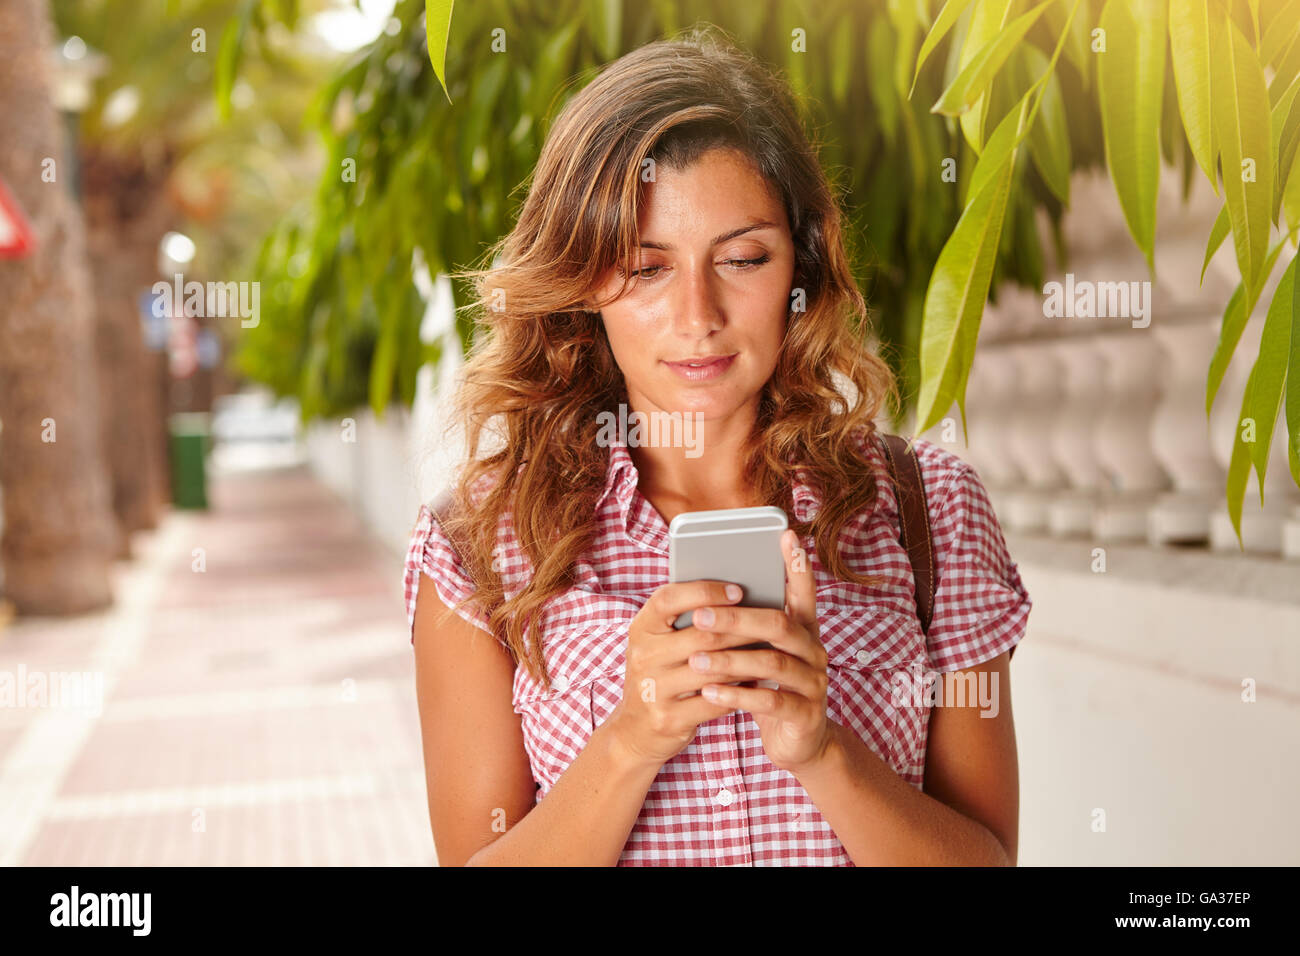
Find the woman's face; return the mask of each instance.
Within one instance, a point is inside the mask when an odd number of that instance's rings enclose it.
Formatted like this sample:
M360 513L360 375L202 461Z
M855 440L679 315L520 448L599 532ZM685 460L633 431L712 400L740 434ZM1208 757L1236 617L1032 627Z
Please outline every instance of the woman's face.
M631 406L636 410L697 413L702 420L726 420L741 411L753 413L761 389L774 370L786 327L794 270L794 248L783 204L746 159L734 150L713 149L684 171L658 167L655 181L647 184L639 221L641 244L634 262L634 283L623 297L600 308L614 358L624 374ZM617 292L623 279L616 266L598 288L597 301Z

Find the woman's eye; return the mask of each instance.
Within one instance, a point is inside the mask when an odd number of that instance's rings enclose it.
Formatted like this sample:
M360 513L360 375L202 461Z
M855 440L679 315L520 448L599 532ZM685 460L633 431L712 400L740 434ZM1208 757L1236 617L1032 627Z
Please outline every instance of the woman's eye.
M769 255L764 254L753 258L735 258L724 260L724 264L740 271L744 271L760 266L770 260ZM629 276L643 280L651 280L657 277L659 273L665 269L665 265L648 265L632 271ZM623 275L621 267L619 271Z
M769 261L769 256L765 254L754 258L744 259L730 259L725 262L734 268L747 269L761 265Z

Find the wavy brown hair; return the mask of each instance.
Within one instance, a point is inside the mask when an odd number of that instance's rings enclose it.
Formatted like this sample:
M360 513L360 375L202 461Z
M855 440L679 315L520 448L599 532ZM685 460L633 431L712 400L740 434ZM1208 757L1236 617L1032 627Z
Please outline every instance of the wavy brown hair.
M574 585L574 566L596 535L596 504L606 481L609 452L595 442L600 413L627 401L625 385L591 298L614 266L633 272L645 160L683 170L711 148L729 148L744 155L783 200L795 249L794 291L803 289L805 310L791 312L775 370L760 394L758 417L744 459L745 479L762 501L785 509L797 534L812 535L822 562L837 579L871 583L847 564L835 543L846 522L875 503L876 479L855 441L870 436L884 401L897 396L888 366L859 340L867 307L848 266L841 210L788 86L714 27L642 46L608 65L564 106L547 134L515 228L487 252L490 267L455 273L472 281L477 296L470 306L481 329L463 372L452 423L463 428L468 454L441 521L477 591L471 598L531 675L550 686L537 629L547 602ZM527 585L509 599L493 558L501 521L510 520L532 570ZM822 505L810 523L794 519L790 477L797 475L818 493Z

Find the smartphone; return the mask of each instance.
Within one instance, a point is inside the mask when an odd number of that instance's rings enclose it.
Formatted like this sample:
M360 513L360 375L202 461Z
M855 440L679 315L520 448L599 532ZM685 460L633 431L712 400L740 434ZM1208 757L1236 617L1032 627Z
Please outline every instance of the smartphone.
M779 541L788 524L786 514L778 507L765 506L681 513L669 525L669 583L706 579L738 584L743 590L740 606L783 610L785 595L785 566ZM679 629L691 626L693 611L685 611L675 620L674 627ZM769 647L768 642L758 642L744 647Z

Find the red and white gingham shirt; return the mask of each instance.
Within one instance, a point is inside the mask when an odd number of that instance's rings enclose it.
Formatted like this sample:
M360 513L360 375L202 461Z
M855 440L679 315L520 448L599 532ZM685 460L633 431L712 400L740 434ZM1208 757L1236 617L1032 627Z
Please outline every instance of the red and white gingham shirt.
M847 562L859 572L884 578L882 586L869 587L832 578L817 557L811 536L801 541L815 573L820 634L828 655L828 717L852 731L912 786L922 786L929 719L924 693L896 707L898 681L911 677L913 688L923 673L968 669L1013 648L1024 634L1030 602L981 482L969 464L930 442L916 440L932 528L937 589L928 643L916 617L913 574L899 540L898 510L882 452L874 440L861 446L880 474L876 507L847 523L840 538ZM624 444L612 445L605 490L597 506L598 536L576 567L577 586L553 599L542 618L543 652L554 685L549 691L519 666L512 693L540 802L622 698L628 624L653 591L668 582L668 529L662 517L638 490L638 473ZM756 724L747 712L734 712L699 725L695 740L660 768L620 857L619 865L853 865L843 847L795 777L767 760ZM421 573L429 576L445 604L462 600L473 591L457 556L427 505L420 510L405 566L405 596L412 626ZM498 557L508 595L519 592L528 578L528 563L505 516L498 531ZM795 516L807 521L820 503L811 488L793 482ZM488 631L485 618L467 605L457 609L464 619Z

